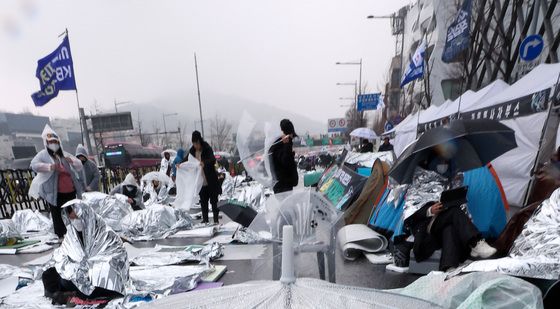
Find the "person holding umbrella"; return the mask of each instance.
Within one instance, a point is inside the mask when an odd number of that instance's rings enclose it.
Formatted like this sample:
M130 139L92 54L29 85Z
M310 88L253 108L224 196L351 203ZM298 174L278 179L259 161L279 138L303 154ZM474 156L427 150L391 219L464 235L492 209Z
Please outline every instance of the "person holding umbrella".
M193 144L188 153L199 160L203 173L204 182L199 194L202 211L202 223L206 224L209 223L208 210L209 212L209 201L212 206L213 220L215 224L219 224L218 196L223 192L219 182L217 173L214 167L216 160L213 150L209 144L204 139L199 131L194 131L192 134L192 142ZM188 161L188 156L186 156L182 162Z
M367 139L362 139L361 144L360 153L368 153L373 152L374 148L373 143L372 143Z
M273 171L277 182L274 185L273 189L274 193L279 193L293 190L293 187L297 186L298 180L297 165L295 159L295 154L293 150L293 139L298 136L295 132L294 126L291 121L287 119L283 119L280 123L280 127L283 133L281 137L276 140L270 148L269 153L271 156Z

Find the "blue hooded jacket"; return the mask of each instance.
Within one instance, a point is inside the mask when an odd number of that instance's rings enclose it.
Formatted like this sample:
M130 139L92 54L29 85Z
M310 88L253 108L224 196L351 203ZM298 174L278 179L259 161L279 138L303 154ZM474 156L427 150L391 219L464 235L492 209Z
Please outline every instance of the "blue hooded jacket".
M173 161L172 164L172 170L171 174L172 176L176 176L176 165L182 162L184 158L185 154L185 150L181 148L180 147L177 151L176 156Z

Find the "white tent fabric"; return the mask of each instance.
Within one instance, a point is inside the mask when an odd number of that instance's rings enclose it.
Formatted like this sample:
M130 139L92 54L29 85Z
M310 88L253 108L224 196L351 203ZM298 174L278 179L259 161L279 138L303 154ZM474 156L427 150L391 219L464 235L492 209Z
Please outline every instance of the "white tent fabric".
M416 139L417 126L418 120L418 112L407 117L392 130L389 132L395 132L395 137L393 141L394 151L397 158L402 153L406 146Z

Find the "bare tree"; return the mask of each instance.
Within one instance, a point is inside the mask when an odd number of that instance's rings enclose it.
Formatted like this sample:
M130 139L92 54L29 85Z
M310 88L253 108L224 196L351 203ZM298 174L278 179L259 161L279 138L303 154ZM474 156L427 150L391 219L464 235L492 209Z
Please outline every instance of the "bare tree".
M210 122L211 140L211 145L214 150L226 150L227 144L231 139L232 124L227 119L223 118L216 114Z

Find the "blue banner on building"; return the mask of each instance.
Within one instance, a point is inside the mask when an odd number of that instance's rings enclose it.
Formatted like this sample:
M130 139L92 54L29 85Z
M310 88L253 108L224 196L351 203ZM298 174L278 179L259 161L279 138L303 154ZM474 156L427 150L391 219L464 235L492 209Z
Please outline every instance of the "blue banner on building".
M39 60L36 75L40 82L40 86L41 90L31 95L35 105L41 107L57 96L60 90L75 90L76 86L72 59L68 37L66 36L57 49L47 56Z
M358 99L357 108L358 111L371 110L376 110L381 103L381 93L374 93L370 94L366 94L358 95Z
M464 0L462 7L460 8L456 19L449 27L447 31L446 41L442 56L442 61L448 63L453 62L459 54L468 48L470 44L470 30L471 8L471 0Z
M425 53L426 45L424 41L422 41L416 50L413 56L405 73L402 78L400 86L401 88L416 79L423 77L424 69L424 57Z

